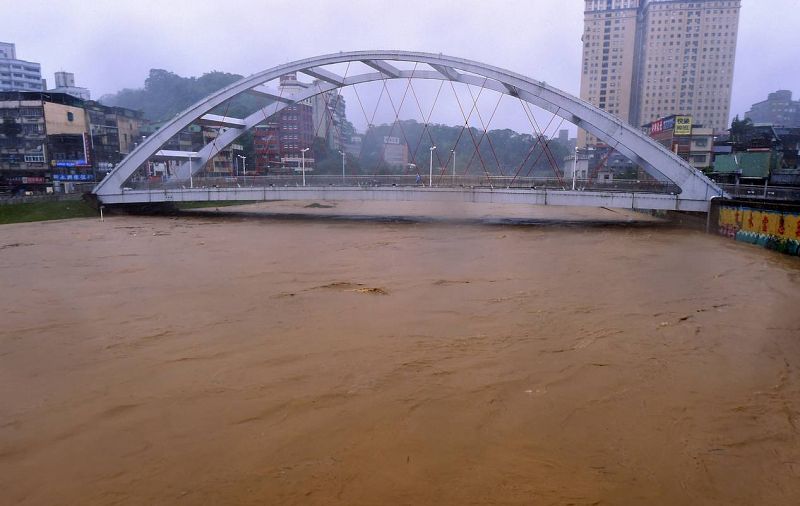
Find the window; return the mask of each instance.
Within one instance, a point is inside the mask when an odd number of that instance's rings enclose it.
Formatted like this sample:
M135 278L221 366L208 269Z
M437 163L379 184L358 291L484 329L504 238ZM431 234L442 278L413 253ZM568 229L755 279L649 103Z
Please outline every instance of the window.
M20 107L20 116L25 117L43 117L43 109L40 107Z
M45 161L44 156L42 155L25 155L23 160L27 163L44 163Z

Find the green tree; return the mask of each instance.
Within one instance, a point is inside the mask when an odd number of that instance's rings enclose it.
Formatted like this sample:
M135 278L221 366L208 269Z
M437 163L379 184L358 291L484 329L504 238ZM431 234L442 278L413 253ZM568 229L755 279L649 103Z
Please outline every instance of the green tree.
M746 143L748 138L754 133L754 126L752 120L748 118L741 120L737 114L732 122L730 130L731 140L735 143Z
M409 152L409 162L414 164L423 172L430 162L430 146L438 146L434 153L434 170L448 173L453 161L453 150L456 158L456 169L459 174L481 175L484 169L492 175L533 175L554 177L553 164L560 169L566 156L570 154L568 146L561 145L557 140L519 133L509 129L490 130L484 135L483 131L475 128L465 129L462 133L462 127L437 124L425 125L412 120L404 120L392 125L388 124L372 126L367 130L363 142L361 162L367 171L383 173L389 171L380 161L384 136L399 137L407 145Z
M241 79L241 75L214 71L195 77L186 78L164 69L151 69L143 87L138 89L124 89L115 94L103 96L100 100L104 104L129 108L142 111L146 119L156 122L168 120L203 98ZM212 113L230 117L242 118L269 104L268 100L252 95L244 94L230 100L214 109Z

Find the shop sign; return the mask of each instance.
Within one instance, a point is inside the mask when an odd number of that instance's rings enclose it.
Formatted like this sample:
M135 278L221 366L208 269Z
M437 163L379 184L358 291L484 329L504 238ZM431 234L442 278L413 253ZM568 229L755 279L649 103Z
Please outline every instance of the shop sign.
M56 181L93 181L95 177L91 174L55 174L51 177Z
M86 160L54 160L50 163L56 167L84 167L89 166Z
M675 118L674 135L691 135L692 131L692 120L691 116L677 116Z

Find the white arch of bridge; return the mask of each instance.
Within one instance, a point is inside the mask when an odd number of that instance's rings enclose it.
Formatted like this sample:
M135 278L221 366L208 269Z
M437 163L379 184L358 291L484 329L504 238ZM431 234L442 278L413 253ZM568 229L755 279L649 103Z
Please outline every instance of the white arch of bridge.
M356 51L324 55L288 63L254 74L214 93L186 109L141 143L93 190L102 201L104 195L115 195L120 193L125 182L135 171L152 157L176 134L220 105L241 94L251 92L264 94L276 101L244 118L226 123L231 126L199 151L195 160L190 162L192 172L198 172L216 154L231 144L239 137L289 105L341 87L387 79L431 79L446 80L483 87L518 98L557 115L590 133L654 175L662 174L681 188L679 199L705 201L724 194L720 188L681 158L638 130L601 109L544 83L511 71L466 59L430 53L402 51ZM299 72L321 80L321 85L308 88L289 100L266 91L264 84L292 72ZM338 75L322 67L347 62L361 62L377 71L346 77ZM426 64L434 70L402 70L392 65L392 61Z

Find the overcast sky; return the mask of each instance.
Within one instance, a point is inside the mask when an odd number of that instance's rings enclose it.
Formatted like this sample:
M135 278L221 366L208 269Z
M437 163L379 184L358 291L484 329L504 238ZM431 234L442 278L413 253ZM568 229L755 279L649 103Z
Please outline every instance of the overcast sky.
M43 75L52 87L55 70L75 72L78 85L90 88L94 99L125 87L141 87L150 68L164 68L185 76L220 70L246 75L293 60L332 52L367 49L404 49L443 53L490 63L539 79L576 95L579 91L583 0L463 0L459 1L433 0L222 0L215 2L204 0L0 0L3 24L0 40L17 43L17 58L41 62ZM735 74L732 114L743 114L753 102L763 100L768 92L787 88L800 94L800 0L743 0ZM349 99L348 117L355 114Z

